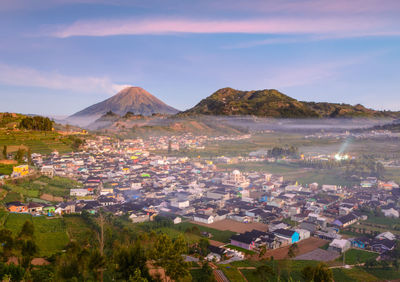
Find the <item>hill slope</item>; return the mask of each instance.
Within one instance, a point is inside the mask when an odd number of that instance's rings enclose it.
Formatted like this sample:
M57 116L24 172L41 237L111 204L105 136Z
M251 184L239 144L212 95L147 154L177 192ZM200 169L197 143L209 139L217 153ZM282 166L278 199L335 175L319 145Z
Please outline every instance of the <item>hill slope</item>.
M217 91L205 99L189 110L179 113L180 116L201 115L252 115L262 117L289 118L302 118L343 117L397 117L400 113L390 112L382 112L368 109L361 105L354 106L346 104L302 102L288 96L276 90L241 91L230 88L224 88Z
M110 111L119 115L123 115L129 112L136 114L146 115L147 116L155 113L170 114L175 114L179 111L169 106L145 90L139 87L127 87L122 90L110 98L86 108L74 114L67 119L71 121L82 119L88 119L93 121Z

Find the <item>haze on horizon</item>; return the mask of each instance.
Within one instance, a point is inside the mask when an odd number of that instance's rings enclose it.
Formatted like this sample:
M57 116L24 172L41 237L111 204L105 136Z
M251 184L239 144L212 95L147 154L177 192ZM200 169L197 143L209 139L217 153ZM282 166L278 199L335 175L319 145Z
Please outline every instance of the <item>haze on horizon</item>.
M22 0L1 0L0 5L0 83L1 111L55 115L69 115L111 96L127 85L140 86L171 106L183 110L191 107L220 88L227 86L243 90L274 88L298 100L357 103L376 109L400 110L400 74L398 67L400 60L400 2L396 0L318 0L279 0L269 1L261 0L239 1L217 0L188 1L178 0L44 0L40 1Z

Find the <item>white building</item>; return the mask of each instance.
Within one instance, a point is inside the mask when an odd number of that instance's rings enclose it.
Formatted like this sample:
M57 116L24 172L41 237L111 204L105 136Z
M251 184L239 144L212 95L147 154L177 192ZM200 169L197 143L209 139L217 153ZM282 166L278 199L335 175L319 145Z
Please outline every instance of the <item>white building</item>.
M170 203L172 207L175 207L181 209L188 207L189 207L189 200L184 200L172 199Z
M193 219L194 221L203 223L210 224L214 222L214 217L211 215L210 215L197 214L193 216Z
M349 248L350 250L351 245L350 241L349 241L345 239L334 239L329 245L329 246L328 250L333 251L335 251L341 253L346 252Z

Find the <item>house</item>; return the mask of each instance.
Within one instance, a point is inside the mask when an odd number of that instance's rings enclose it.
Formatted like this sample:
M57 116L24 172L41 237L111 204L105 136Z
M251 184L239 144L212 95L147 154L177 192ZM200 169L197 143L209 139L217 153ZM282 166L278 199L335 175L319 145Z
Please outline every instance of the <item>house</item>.
M300 236L299 233L293 230L283 229L278 229L273 231L273 233L279 238L283 239L283 241L288 241L290 245L291 244L298 242L300 240Z
M199 214L195 214L194 216L193 214L193 221L209 224L213 223L214 221L214 216L210 215Z
M24 213L28 212L28 208L27 205L18 201L13 201L15 202L10 202L6 204L7 208L10 212L23 213Z
M145 213L140 212L136 213L132 213L129 217L129 218L132 222L133 223L140 223L148 221L150 221L150 218L149 213Z
M216 213L215 218L214 216L214 221L218 221L226 219L229 214L229 211L225 210L218 210Z
M374 239L370 244L371 251L372 250L381 253L383 253L389 251L394 250L396 243L396 241L394 240L382 239Z
M184 200L172 199L170 203L171 206L174 207L181 209L188 207L189 207L189 202L188 200Z
M176 217L173 219L173 223L176 224L178 224L182 222L182 221L181 217Z
M357 222L358 218L354 213L349 213L349 214L342 216L335 220L332 224L337 226L340 227L346 227Z
M356 248L365 249L370 245L370 239L366 237L360 237L358 238L354 238L350 240L351 244L351 246Z
M384 232L380 234L375 237L377 239L385 239L392 240L392 241L396 240L396 236L390 232L389 231L385 231L387 232Z
M91 194L88 189L70 189L70 196L72 196L83 197L88 195Z
M311 236L311 232L309 230L303 229L295 229L295 230L299 235L299 239L300 241L308 238Z
M55 211L56 207L51 205L47 205L42 208L43 213L47 213L46 214L50 215L54 213L55 213Z
M55 173L55 171L53 165L47 165L42 167L40 173L41 171L41 174L50 178L53 178Z
M277 243L276 239L275 234L269 232L265 232L257 230L253 230L241 234L233 235L230 239L231 245L239 247L244 249L251 250L259 248L264 245L265 246L271 249L273 249L277 247Z
M31 201L28 205L28 212L31 213L41 213L43 209L43 204L32 202Z
M64 203L60 203L55 210L55 213L58 214L68 214L75 213L75 203L73 202L62 202Z
M349 240L343 239L334 239L329 245L328 250L331 251L335 251L341 253L345 252L349 249L351 248L351 244Z
M386 217L395 218L399 218L399 212L396 210L392 208L388 209L382 209L382 211L385 216Z
M15 166L13 167L13 171L11 177L21 177L25 176L29 174L29 166L27 165L18 165L20 166Z

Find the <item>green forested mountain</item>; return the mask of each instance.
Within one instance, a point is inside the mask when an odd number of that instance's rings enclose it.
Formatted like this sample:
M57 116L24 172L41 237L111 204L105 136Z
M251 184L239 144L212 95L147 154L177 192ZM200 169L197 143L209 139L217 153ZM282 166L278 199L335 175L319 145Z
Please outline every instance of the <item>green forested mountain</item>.
M237 90L230 88L224 88L217 91L205 99L189 110L179 113L180 116L195 115L252 115L262 117L289 118L297 118L348 117L398 117L400 114L396 112L378 111L366 108L361 105L355 105L331 103L302 102L288 96L274 89L269 90L243 91Z

